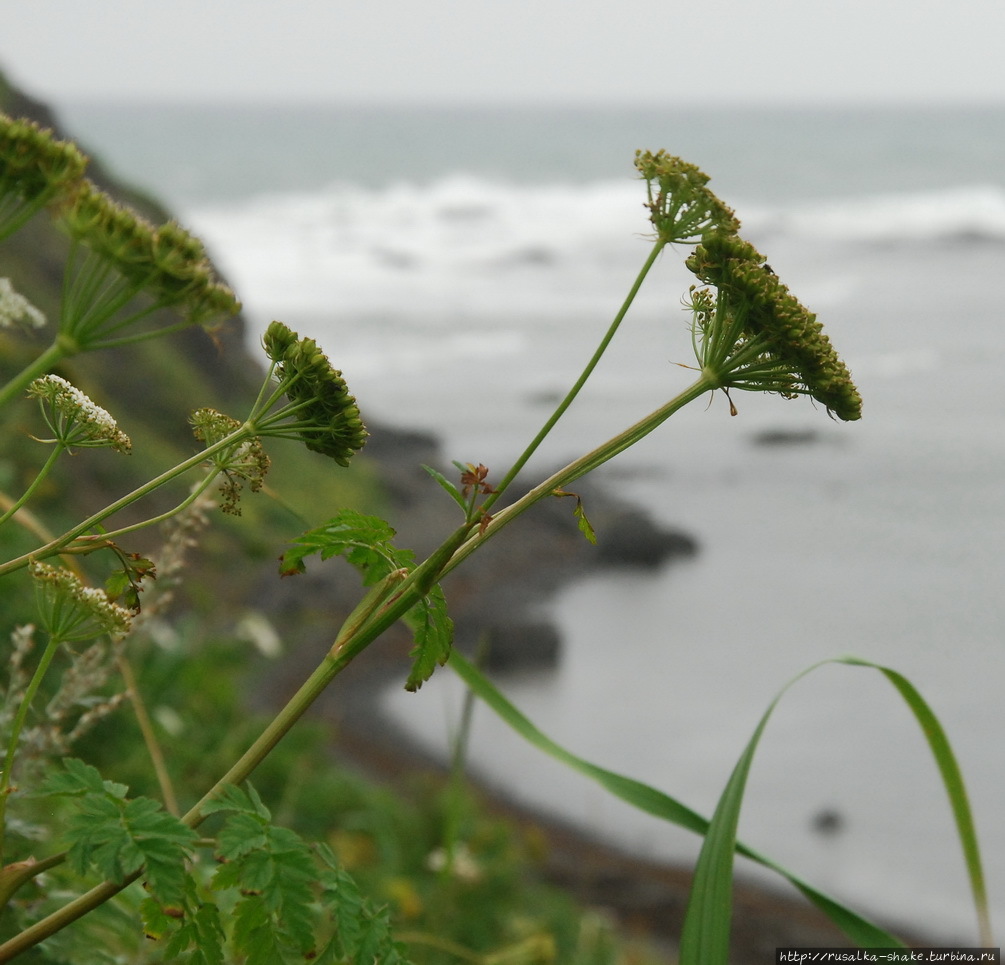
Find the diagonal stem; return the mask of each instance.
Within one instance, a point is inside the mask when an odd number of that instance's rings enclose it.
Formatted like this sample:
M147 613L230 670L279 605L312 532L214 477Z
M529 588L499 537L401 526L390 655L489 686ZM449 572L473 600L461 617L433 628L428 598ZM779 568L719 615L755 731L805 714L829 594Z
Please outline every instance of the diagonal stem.
M659 239L655 244L607 331L577 380L535 437L519 457L486 501L483 507L486 511L494 504L524 467L575 399L598 364L621 324L649 272L667 243Z

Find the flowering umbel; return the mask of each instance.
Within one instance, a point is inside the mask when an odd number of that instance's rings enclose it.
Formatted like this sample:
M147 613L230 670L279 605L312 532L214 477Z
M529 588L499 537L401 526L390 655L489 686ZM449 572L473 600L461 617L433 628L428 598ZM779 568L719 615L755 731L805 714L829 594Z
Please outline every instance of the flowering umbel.
M355 399L350 393L340 370L335 369L313 339L302 338L281 322L273 321L262 338L265 351L274 364L274 373L290 404L282 411L292 416L292 421L284 424L282 433L270 428L270 435L296 435L310 449L328 456L345 467L353 454L365 445L367 435Z
M124 293L147 292L157 306L176 306L197 323L216 316L235 315L241 307L231 289L217 280L201 242L173 221L156 227L128 207L119 204L88 181L84 180L63 212L63 220L72 237L91 250L101 263L110 267L122 278Z
M212 461L221 474L221 510L232 515L241 515L239 500L243 484L247 482L252 492L260 492L271 463L258 437L250 437L221 450L213 455ZM211 408L200 408L193 413L191 420L195 437L209 445L219 442L240 428L242 424L237 420Z
M93 402L87 395L60 376L50 374L34 380L28 387L28 395L39 399L43 416L54 437L39 441L61 445L68 450L74 447L87 448L110 447L120 452L128 453L131 449L131 440L118 426L114 418L104 409Z
M739 224L734 214L707 186L709 177L693 165L661 150L656 153L637 151L634 165L647 183L650 218L657 230L658 238L665 243L693 243L700 240L709 230L732 233L738 230Z
M861 418L861 399L848 371L814 316L793 296L765 262L765 258L753 246L732 234L714 233L706 236L685 264L701 281L716 288L715 298L708 289L692 289L695 348L704 373L718 383L717 387L776 392L786 397L810 395L841 420L849 421Z
M0 329L11 328L18 325L26 330L42 328L46 323L45 315L14 289L9 278L0 277Z
M39 611L42 623L51 636L63 642L70 642L91 639L105 633L115 636L124 635L130 628L133 616L128 610L109 601L103 590L86 586L73 572L61 567L54 567L37 560L29 567L38 592Z
M72 193L82 180L87 160L73 144L55 139L51 132L26 119L13 119L0 112L0 238L11 234L44 205L54 203Z

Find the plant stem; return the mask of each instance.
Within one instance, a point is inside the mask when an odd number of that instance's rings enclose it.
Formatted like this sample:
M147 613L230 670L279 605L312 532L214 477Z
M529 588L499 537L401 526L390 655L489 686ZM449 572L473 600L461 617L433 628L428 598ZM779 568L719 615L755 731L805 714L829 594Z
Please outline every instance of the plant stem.
M65 340L60 336L55 339L51 345L5 385L0 390L0 406L5 405L24 390L35 378L46 374L64 358L73 353L69 351Z
M49 473L54 465L60 454L64 451L62 445L55 445L50 453L45 463L39 471L34 479L19 499L10 506L0 517L0 526L18 512L28 501Z
M85 915L113 897L142 875L144 868L127 877L122 883L105 882L80 896L47 917L25 929L0 946L0 963L10 961L26 950L33 947Z
M410 609L439 577L450 571L492 535L543 498L612 458L651 432L678 410L714 387L703 377L648 416L560 470L495 516L483 533L467 523L458 528L441 547L402 581L396 592L362 624L353 628L345 638L341 635L324 659L244 754L181 820L190 827L196 828L203 819L202 808L227 785L244 782L339 673L363 650ZM33 946L102 904L141 876L142 869L122 882L104 882L0 946L0 963Z
M214 798L225 785L238 785L245 781L258 765L279 742L306 711L337 674L349 663L348 659L334 657L329 654L311 674L298 690L242 756L199 802L181 817L184 823L193 828L197 827L204 819L201 810L205 804Z
M659 239L655 244L607 331L577 380L535 437L522 453L483 505L486 510L495 503L523 468L575 399L598 364L621 324L649 272L667 243Z
M165 808L170 814L177 817L180 813L179 807L162 749L158 740L129 659L123 652L116 655L116 662L135 712L138 724L160 788Z
M115 501L63 534L35 550L0 565L0 576L25 566L32 560L44 558L62 551L74 540L84 535L96 525L184 473L198 466L215 453L255 435L255 424L246 422L227 436L142 485L128 494ZM126 532L139 527L133 525L118 532ZM187 499L177 510L183 508L191 501Z
M703 375L689 387L652 413L596 448L573 461L536 486L519 499L494 515L486 527L477 531L453 554L439 574L444 575L455 567L498 531L537 502L553 494L555 490L565 487L611 459L649 434L685 405L714 389L715 385Z

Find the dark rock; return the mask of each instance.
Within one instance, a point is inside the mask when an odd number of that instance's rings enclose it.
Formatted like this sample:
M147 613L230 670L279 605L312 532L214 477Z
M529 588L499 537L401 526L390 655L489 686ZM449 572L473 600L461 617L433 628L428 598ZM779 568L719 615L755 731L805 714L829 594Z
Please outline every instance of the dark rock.
M617 525L610 528L598 542L599 560L602 565L655 568L676 559L694 558L698 551L698 544L692 537L679 531L660 529L645 513L628 511L617 517Z
M489 671L504 673L519 671L538 671L555 669L560 655L560 636L555 627L546 623L508 623L500 625L489 625L484 628L484 637L487 647L483 664Z
M755 434L752 438L753 445L769 447L774 446L787 446L812 444L819 441L821 435L814 429L768 429Z

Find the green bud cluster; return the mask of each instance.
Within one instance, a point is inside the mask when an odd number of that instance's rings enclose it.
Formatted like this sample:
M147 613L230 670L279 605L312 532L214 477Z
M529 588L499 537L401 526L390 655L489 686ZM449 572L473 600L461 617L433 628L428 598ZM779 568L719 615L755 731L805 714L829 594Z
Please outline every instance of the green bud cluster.
M51 636L63 642L81 641L91 639L105 633L122 636L129 631L132 620L131 612L110 601L103 590L85 586L77 576L66 568L54 567L40 561L34 561L30 566L30 572L35 582L42 624Z
M264 350L275 365L275 373L295 415L295 421L289 426L308 448L334 459L339 465L346 466L353 454L365 445L367 434L354 397L350 393L340 370L335 369L313 339L300 337L282 323L274 320L263 337Z
M241 307L231 289L217 280L201 242L173 221L156 227L125 206L118 204L88 181L84 181L64 210L63 220L71 236L116 270L130 286L148 292L159 305L177 305L184 308L193 320L200 321L213 317L235 315Z
M734 234L714 233L706 236L685 264L699 280L718 289L714 309L709 295L700 293L692 296L696 325L704 335L717 329L730 332L729 360L722 359L721 386L778 392L786 396L809 394L840 419L849 421L861 418L861 399L843 362L836 353L815 315L807 310L778 279L757 249Z
M711 231L734 233L740 226L734 214L707 186L709 177L693 165L661 150L655 153L636 151L635 166L647 183L650 219L656 228L659 240L665 243L694 243Z
M6 221L6 233L13 231L29 216L44 205L58 201L74 192L82 180L88 159L71 143L55 140L51 132L28 120L11 118L0 112L0 216L7 208L20 209L18 217L0 218L0 226Z
M252 492L260 492L271 463L258 437L251 437L213 454L212 461L221 474L221 511L233 515L241 515L239 500L245 481ZM195 438L209 445L218 442L239 429L242 424L237 420L209 407L196 410L191 417Z

